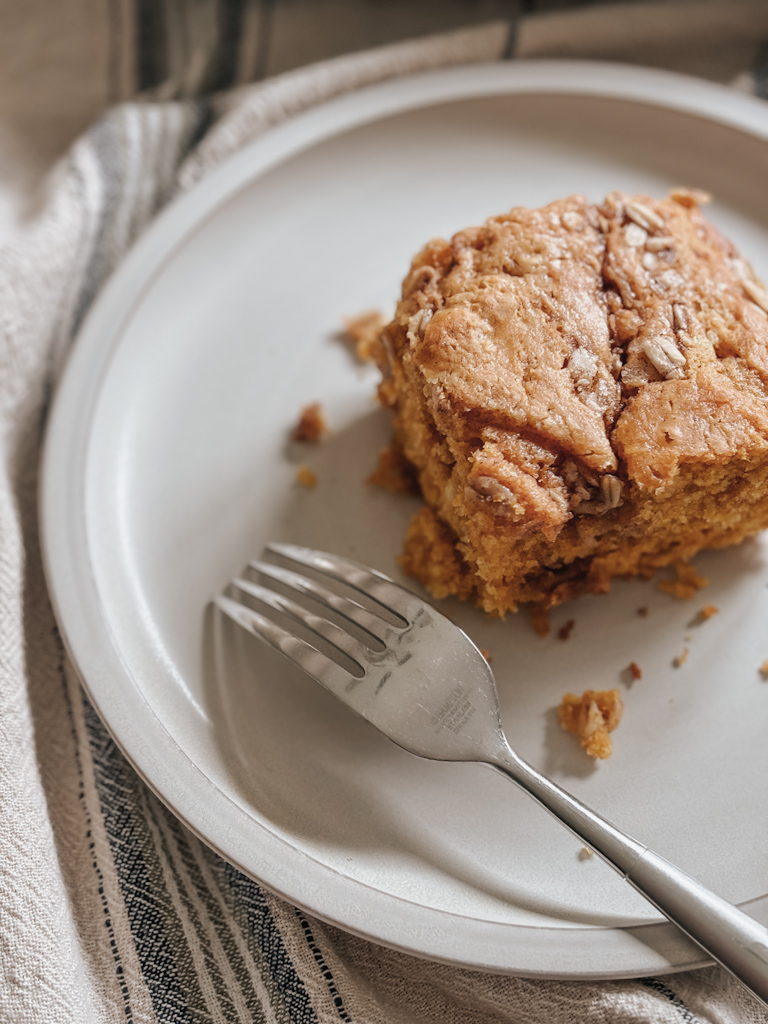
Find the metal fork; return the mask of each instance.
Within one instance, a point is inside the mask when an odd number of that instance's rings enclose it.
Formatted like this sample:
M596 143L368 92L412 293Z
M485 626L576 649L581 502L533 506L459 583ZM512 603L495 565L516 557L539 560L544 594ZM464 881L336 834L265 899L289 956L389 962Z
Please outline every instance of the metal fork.
M511 748L502 729L495 681L487 661L465 633L434 608L381 573L339 556L287 544L270 544L267 550L289 564L313 571L326 582L259 560L249 564L269 586L243 578L234 580L229 593L255 598L265 613L223 594L215 599L220 609L260 640L278 650L402 748L433 760L485 762L507 776L548 810L615 869L652 904L768 1005L768 930L575 799L520 758ZM296 624L315 641L309 642L274 620L275 612L281 620ZM308 598L310 606L327 609L349 629L304 605ZM363 603L339 592L338 583L362 596ZM274 583L293 593L291 598L273 590Z

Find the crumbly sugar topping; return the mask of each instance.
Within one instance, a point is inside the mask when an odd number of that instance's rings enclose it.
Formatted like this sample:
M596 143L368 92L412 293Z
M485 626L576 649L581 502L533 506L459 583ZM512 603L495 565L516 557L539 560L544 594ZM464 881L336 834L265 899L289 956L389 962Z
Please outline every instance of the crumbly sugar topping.
M683 465L768 449L768 293L745 261L698 210L706 195L679 188L666 200L612 193L598 206L577 195L537 210L516 209L446 240L434 240L414 259L394 321L383 333L383 347L424 394L440 456L446 462L468 457L470 463L462 491L452 499L467 512L479 501L523 532L538 528L552 538L573 515L602 515L621 506L629 486L651 491L666 487Z

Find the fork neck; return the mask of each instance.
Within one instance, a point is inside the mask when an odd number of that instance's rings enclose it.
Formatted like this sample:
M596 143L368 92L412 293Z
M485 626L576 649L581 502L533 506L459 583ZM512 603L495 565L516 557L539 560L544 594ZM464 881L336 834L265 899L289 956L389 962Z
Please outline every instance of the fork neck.
M593 849L621 874L626 877L638 859L645 852L646 847L591 810L552 781L544 776L515 753L506 741L489 761L493 767L513 780L587 845Z

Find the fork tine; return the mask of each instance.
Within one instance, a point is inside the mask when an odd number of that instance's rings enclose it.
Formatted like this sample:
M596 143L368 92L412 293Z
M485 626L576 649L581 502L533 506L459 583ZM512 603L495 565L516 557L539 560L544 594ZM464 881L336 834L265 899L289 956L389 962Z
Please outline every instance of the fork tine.
M324 686L333 692L346 690L358 683L358 678L304 640L291 633L253 609L222 595L218 595L213 599L218 608L235 622L261 641L275 649Z
M233 585L269 607L290 617L324 639L334 647L353 661L359 668L362 676L365 670L365 666L369 652L363 644L332 622L307 610L291 599L249 580L239 578L232 581Z
M269 543L266 549L284 558L315 570L332 578L345 583L362 593L372 598L391 613L403 621L403 627L411 624L420 613L429 606L414 594L394 582L385 575L352 560L317 550L285 543Z
M254 560L249 563L249 567L255 570L260 574L277 581L312 598L360 627L375 640L384 645L399 631L388 622L350 598L335 593L319 583L292 571L270 563Z

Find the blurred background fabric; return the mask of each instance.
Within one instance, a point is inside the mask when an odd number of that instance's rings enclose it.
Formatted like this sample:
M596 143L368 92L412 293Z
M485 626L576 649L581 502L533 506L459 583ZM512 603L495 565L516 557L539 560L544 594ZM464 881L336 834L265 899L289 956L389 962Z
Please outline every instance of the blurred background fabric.
M509 33L506 56L518 58L563 57L620 61L672 69L725 83L753 70L758 92L768 92L768 2L761 0L632 0L592 3L581 0L55 0L1 0L0 5L0 238L21 219L39 180L76 137L112 105L139 96L149 100L184 99L258 81L348 53L468 27L501 22Z

